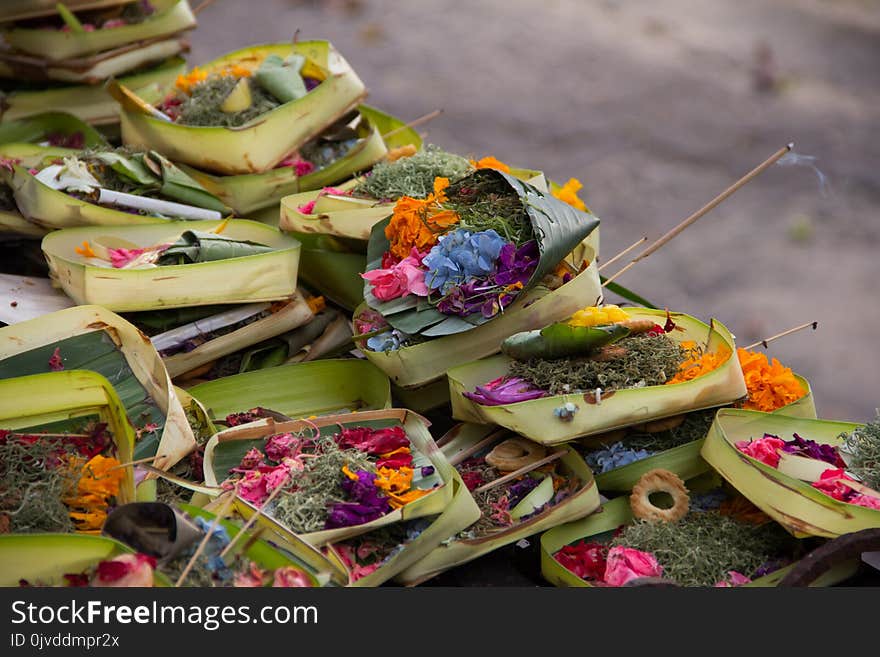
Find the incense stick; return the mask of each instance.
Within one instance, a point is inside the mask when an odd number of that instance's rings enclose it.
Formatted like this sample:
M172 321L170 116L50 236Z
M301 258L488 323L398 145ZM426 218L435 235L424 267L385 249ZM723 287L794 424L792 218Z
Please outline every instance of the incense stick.
M199 5L192 10L193 15L198 15L202 11L211 5L216 1L214 0L203 0Z
M394 129L382 135L382 139L386 139L404 130L418 126L428 122L440 115L444 111L441 109L437 109L418 118L404 125Z
M237 541L239 537L244 536L247 531L254 523L260 515L263 515L263 509L283 490L283 485L278 485L272 492L263 504L256 508L256 510L241 529L230 541L219 555L222 560L230 551Z
M151 457L147 457L119 464L108 469L110 471L130 466L141 464L149 463L156 460L162 458L164 458L168 455L156 455Z
M174 587L180 587L194 566L196 561L203 551L220 521L222 517L224 517L231 507L238 493L238 486L236 485L230 496L218 512L205 535L199 544L196 550L176 582Z
M492 432L485 438L448 459L450 465L458 465L482 449L492 444L508 432L506 428L499 428Z
M749 182L759 175L793 149L794 144L790 143L780 149L705 205L662 236L624 267L604 282L602 287L606 287L631 268L638 262L648 257L674 238Z
M647 236L644 236L632 244L628 247L611 258L606 262L599 266L597 271L600 272L606 267L611 265L622 257L626 255L638 246L646 241L647 241Z
M544 458L496 479L474 490L474 494L482 493L495 487L517 478L534 470L557 460L570 453L568 449L557 451Z
M762 345L766 349L769 342L794 333L810 327L815 331L818 326L818 321L812 321L787 330L754 343L744 348L750 350Z

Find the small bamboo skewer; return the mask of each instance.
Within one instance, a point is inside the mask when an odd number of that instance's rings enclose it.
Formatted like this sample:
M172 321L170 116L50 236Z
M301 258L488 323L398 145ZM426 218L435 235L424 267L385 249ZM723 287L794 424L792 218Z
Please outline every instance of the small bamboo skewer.
M404 125L394 129L382 135L382 139L386 139L406 129L415 127L426 123L434 119L444 112L442 109L437 109L413 120Z
M37 436L43 438L91 438L94 437L88 434L62 433L23 432L15 431L8 434L15 436Z
M238 486L236 485L230 496L218 512L208 530L176 582L174 587L180 587L194 566L196 561L204 550L213 533L220 521L230 509L238 493Z
M622 257L626 255L638 246L646 241L647 241L647 236L643 236L643 237L611 258L606 262L599 266L597 271L600 272L606 267L611 265Z
M648 257L674 238L689 226L701 218L749 182L759 175L793 149L794 144L790 143L780 149L705 205L662 236L624 267L604 282L603 287L607 286L631 268L638 262Z
M555 461L570 453L568 449L565 449L555 452L544 458L496 479L474 490L473 494L484 492L504 483L515 479L533 470Z
M766 349L769 342L794 333L810 327L815 331L818 326L818 321L811 322L808 322L790 329L756 342L745 347L745 349L750 350L762 345Z
M204 0L196 7L192 10L193 15L198 15L202 11L207 8L215 2L215 0Z
M154 455L156 456L147 457L119 464L108 469L107 471L110 471L123 468L130 466L148 463L150 463L161 458L165 458L167 455Z
M506 428L499 428L492 432L485 438L462 451L452 456L449 460L450 465L456 466L486 447L492 444L508 432Z
M255 523L259 516L263 514L263 510L283 489L284 485L278 485L272 492L263 504L256 508L255 512L248 520L241 529L230 541L219 555L222 560L231 550L236 543L239 537L244 536L251 526Z

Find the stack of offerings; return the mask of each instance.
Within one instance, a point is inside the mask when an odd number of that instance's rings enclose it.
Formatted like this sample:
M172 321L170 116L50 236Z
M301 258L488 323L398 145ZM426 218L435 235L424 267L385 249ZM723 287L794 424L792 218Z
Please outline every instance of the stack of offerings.
M180 55L190 49L184 34L196 26L196 19L187 0L142 0L87 2L73 0L67 3L31 2L4 3L0 16L5 47L0 54L0 70L4 99L0 120L7 121L43 112L48 108L63 109L94 125L111 126L119 123L116 106L104 86L108 79L114 78L152 98L160 98L186 66Z

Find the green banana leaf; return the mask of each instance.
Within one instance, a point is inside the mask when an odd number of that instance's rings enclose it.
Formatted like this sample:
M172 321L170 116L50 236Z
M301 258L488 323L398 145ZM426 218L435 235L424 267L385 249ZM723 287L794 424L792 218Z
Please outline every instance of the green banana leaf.
M45 112L47 107L60 107L91 125L119 124L118 105L101 85L47 85L36 87L29 85L10 92L3 93L0 108L0 122L10 121ZM145 97L160 99L174 82L177 77L185 71L185 61L179 57L173 57L154 68L121 77L118 82Z
M538 442L551 445L686 412L711 408L730 403L746 396L747 391L732 334L720 322L713 320L710 326L684 313L671 313L672 318L678 329L667 335L678 342L690 340L705 346L709 351L729 354L728 358L715 370L689 381L668 385L660 385L603 392L598 399L592 391L549 396L522 402L487 407L463 396L497 377L507 375L510 358L499 355L448 369L453 416L463 421L498 424ZM628 308L627 313L634 319L648 319L661 325L666 321L666 310ZM557 415L555 410L569 403L576 405L576 413L567 421Z
M394 578L396 582L407 585L419 584L444 571L466 563L497 549L569 521L588 515L600 506L599 494L589 468L576 452L570 450L559 462L564 470L580 480L581 486L575 493L558 503L526 520L478 538L467 538L463 532L445 541L421 560L404 570ZM439 442L443 453L448 459L486 439L495 428L469 424L455 425Z
M533 358L558 359L588 355L589 352L617 341L629 335L629 329L619 324L592 327L572 326L564 322L557 322L538 330L518 333L504 340L501 346L502 353L520 361L527 361Z
M150 0L155 11L138 23L91 31L60 30L52 28L33 28L13 25L3 31L3 38L14 50L54 60L64 60L104 51L132 43L179 33L194 28L197 23L187 0ZM68 9L75 10L74 3L66 2Z
M867 508L835 500L804 481L791 477L739 451L735 446L736 442L762 437L766 432L788 441L793 433L822 444L837 446L843 443L843 435L862 425L845 422L796 418L739 409L723 409L718 412L700 454L715 470L754 504L797 537L818 536L833 538L843 534L880 526L880 510Z
M513 176L493 169L483 169L475 172L463 180L494 180L510 188L521 200L531 223L540 254L537 267L523 290L529 290L556 268L599 224L599 220L592 215L579 211ZM464 332L492 320L478 313L462 318L447 316L429 306L420 303L416 296L384 302L379 301L372 293L372 285L365 281L364 297L368 305L382 314L391 326L409 334L437 337ZM384 232L389 219L378 223L372 229L367 251L368 271L381 268L382 255L389 250L390 243Z
M351 311L363 302L363 280L359 274L365 270L366 256L360 253L336 250L345 247L332 239L319 235L294 233L293 235L303 244L301 255L299 274L306 285L346 310Z
M50 360L57 349L64 369L90 370L102 375L109 380L121 400L131 425L141 434L134 447L134 459L160 455L153 464L162 470L171 466L195 448L195 441L183 408L173 392L170 380L157 353L150 343L134 326L108 310L97 306L77 306L0 329L0 379L11 379L31 374L45 373L51 371Z
M396 401L395 406L409 408L419 413L424 413L445 406L450 403L448 382L444 380L439 380L421 387L412 389L403 388L392 384L392 396Z
M452 500L453 469L434 442L428 430L427 421L411 411L403 409L386 409L320 417L310 420L277 423L270 419L227 429L213 436L206 446L204 459L205 483L214 487L226 479L231 469L237 466L244 455L251 448L262 449L268 436L285 432L312 432L317 429L322 436L332 436L340 427L359 426L379 427L402 426L411 444L414 474L412 487L431 491L400 508L393 510L376 520L355 526L323 530L297 535L264 513L256 522L257 526L269 528L273 541L284 547L296 536L318 547L350 538L393 523L442 513ZM256 509L244 500L236 499L236 510L245 517L252 516ZM424 474L423 466L433 466L432 474Z
M83 136L83 148L105 148L109 146L107 142L99 132L83 121L71 114L59 111L37 114L24 118L0 123L0 144L6 144L14 142L29 143L37 143L46 140L52 136L70 137L78 134Z
M177 265L209 262L256 255L273 251L272 247L246 240L234 240L215 233L199 231L189 230L184 232L180 238L161 254L157 262L160 265Z
M305 83L299 72L306 61L304 56L295 53L284 59L275 54L268 55L259 66L253 76L256 82L280 102L285 103L297 100L307 94Z
M633 517L627 496L616 498L602 505L600 511L588 517L556 527L542 534L540 542L541 548L541 572L545 579L556 587L592 587L593 585L574 574L555 559L554 555L565 546L584 540L588 542L605 542L611 539L613 532L619 527L632 521ZM855 574L858 568L858 558L837 565L815 581L811 586L830 586L842 582ZM775 587L796 564L792 564L752 581L745 587Z
M346 412L387 409L391 407L390 383L382 372L366 361L351 359L331 359L282 366L235 375L192 386L188 391L194 398L198 399L214 418L222 419L230 414L249 410L256 407L264 407L294 418Z
M133 550L124 544L108 537L82 534L2 534L0 538L0 587L18 587L21 580L26 580L32 585L63 586L65 574L79 574L92 568L100 562L125 554L134 554ZM154 585L169 587L173 584L159 572L154 572Z

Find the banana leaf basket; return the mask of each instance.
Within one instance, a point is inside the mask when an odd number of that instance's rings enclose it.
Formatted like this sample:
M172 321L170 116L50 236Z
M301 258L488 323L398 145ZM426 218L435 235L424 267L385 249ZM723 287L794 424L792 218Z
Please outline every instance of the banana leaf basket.
M834 537L866 529L880 527L880 509L872 509L836 500L813 487L807 482L788 475L739 451L735 446L737 442L760 438L767 432L786 440L796 433L802 437L825 445L840 446L844 435L861 426L853 423L790 417L747 410L725 409L719 411L702 448L701 455L717 472L754 504L798 538L809 536Z
M725 326L713 320L709 326L691 316L672 312L671 317L679 329L667 335L678 341L692 340L705 346L711 352L723 351L730 354L726 361L713 371L683 383L620 390L598 395L593 393L556 395L518 403L495 406L483 406L466 398L463 393L507 373L509 360L507 356L499 355L451 368L448 373L453 416L463 421L498 424L538 442L551 445L686 412L705 409L729 403L746 396L747 392L732 335ZM627 308L627 312L633 319L648 319L662 324L666 318L666 311L641 308ZM554 410L570 403L578 408L569 422L557 417ZM570 316L559 311L555 317Z
M306 57L306 64L322 82L300 99L287 102L239 128L182 125L162 120L129 107L122 107L121 120L123 142L129 146L154 148L175 161L208 171L229 175L265 172L276 166L286 157L358 104L367 92L364 85L352 68L327 41L304 41L293 44L269 44L250 47L227 54L199 68L208 73L235 65L255 70L266 56L275 54L283 58L295 53Z
M195 441L183 408L174 394L170 380L162 362L149 340L132 325L117 315L99 306L77 306L0 329L0 379L11 379L22 376L49 372L54 367L62 367L67 370L90 370L107 377L122 401L130 423L140 435L135 444L133 457L137 459L159 455L152 465L162 470L171 466L195 448Z
M101 226L74 228L52 232L43 239L42 248L49 264L51 275L71 298L81 304L99 304L116 311L125 312L217 304L283 300L295 294L300 245L296 240L260 223L243 220L231 220L226 223L214 221L193 221L135 226ZM272 248L267 252L212 261L144 268L119 269L97 265L95 260L75 251L84 241L108 247L143 248L176 241L184 231L215 232L221 228L223 237L257 243Z
M266 437L277 433L310 431L315 427L324 435L333 435L340 426L403 427L412 445L413 467L417 473L422 466L434 466L433 474L413 479L413 488L431 489L431 492L373 521L353 526L315 531L298 535L266 514L261 514L255 525L266 528L268 538L284 547L296 536L317 547L347 539L393 523L442 513L453 498L453 469L430 435L427 421L411 411L403 409L389 409L314 418L308 421L301 420L277 423L270 419L228 429L213 436L205 448L204 465L206 486L217 486L226 478L231 468L236 467L249 449L262 446ZM256 511L256 507L238 497L234 506L239 514L248 519Z
M155 11L138 23L91 31L76 32L71 30L39 29L14 25L3 30L2 35L7 44L17 51L57 61L67 60L105 51L135 43L184 32L197 26L188 0L150 0ZM67 2L68 9L75 9Z
M59 107L92 125L102 125L119 124L118 105L111 95L100 85L83 85L49 84L43 87L23 86L16 90L3 95L3 105L0 109L0 123L43 113L49 108ZM118 79L119 83L142 96L158 100L173 84L176 78L186 71L185 59L174 57L157 66L144 71L122 76Z
M607 542L617 528L632 521L633 517L629 504L629 498L625 496L616 498L603 504L598 512L588 517L558 526L542 534L540 542L542 575L548 582L558 587L594 587L591 583L583 579L562 565L554 556L561 548L582 540L601 542ZM846 560L836 565L810 585L815 586L831 586L841 582L852 576L858 568L858 560ZM775 587L795 568L796 564L792 564L749 582L745 587Z
M506 545L569 521L589 515L600 506L600 498L591 471L579 455L571 450L559 461L565 470L579 479L580 487L573 495L524 521L482 537L468 538L459 534L445 541L420 561L403 571L395 578L396 582L407 585L414 585L425 581L444 571L466 563ZM443 454L450 459L460 452L473 448L492 432L492 428L469 424L461 424L454 427L441 440Z

